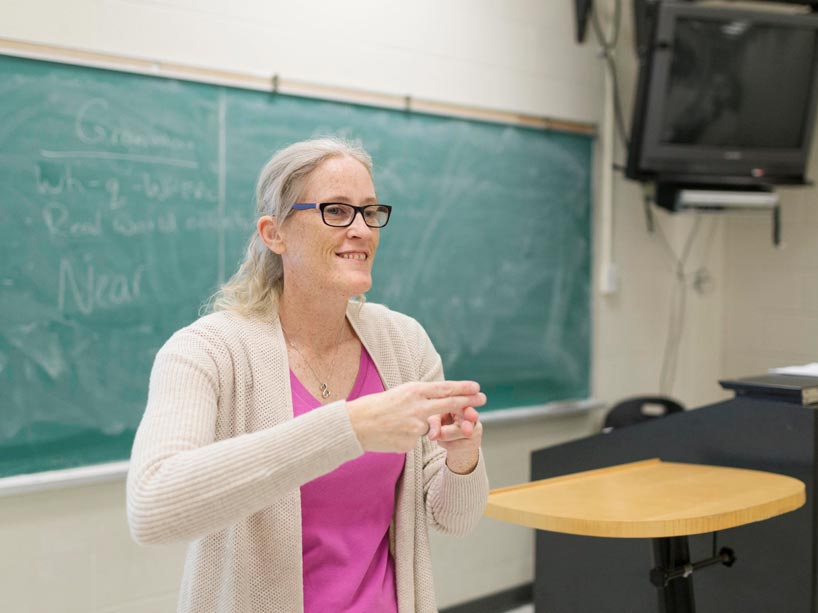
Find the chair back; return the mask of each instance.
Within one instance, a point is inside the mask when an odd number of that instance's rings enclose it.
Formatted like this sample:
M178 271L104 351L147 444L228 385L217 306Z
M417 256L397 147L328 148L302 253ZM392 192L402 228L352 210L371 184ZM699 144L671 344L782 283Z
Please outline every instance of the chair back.
M659 418L673 413L685 411L683 405L676 400L663 396L637 396L620 401L611 408L606 415L603 427L603 432Z

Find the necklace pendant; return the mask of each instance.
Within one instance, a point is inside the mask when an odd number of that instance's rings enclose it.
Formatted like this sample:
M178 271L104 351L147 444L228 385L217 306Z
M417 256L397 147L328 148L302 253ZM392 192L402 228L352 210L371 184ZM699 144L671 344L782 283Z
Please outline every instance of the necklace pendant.
M329 397L331 393L326 383L325 383L320 384L321 397L325 399Z

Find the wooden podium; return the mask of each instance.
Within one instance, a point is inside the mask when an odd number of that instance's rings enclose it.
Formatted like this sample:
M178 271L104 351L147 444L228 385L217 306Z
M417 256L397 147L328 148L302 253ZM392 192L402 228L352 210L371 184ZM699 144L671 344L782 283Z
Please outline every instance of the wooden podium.
M692 577L693 571L718 563L731 564L733 559L731 550L714 551L712 558L694 563L690 561L687 535L712 532L760 521L795 510L805 503L805 486L799 479L763 471L696 464L663 462L657 458L556 477L491 491L485 513L488 517L541 530L594 537L653 539L655 564L649 578L659 590L659 610L665 613L686 613L695 611ZM575 589L583 589L582 578L578 576Z

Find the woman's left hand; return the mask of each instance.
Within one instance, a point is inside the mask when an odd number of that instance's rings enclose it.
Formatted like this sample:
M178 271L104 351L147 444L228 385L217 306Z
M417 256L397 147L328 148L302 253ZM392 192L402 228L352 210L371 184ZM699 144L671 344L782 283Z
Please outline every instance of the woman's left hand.
M469 474L476 466L478 461L483 429L478 413L474 408L470 407L463 412L463 416L450 414L436 415L428 418L429 427L428 438L435 441L442 447L447 450L446 464L451 471L460 474Z

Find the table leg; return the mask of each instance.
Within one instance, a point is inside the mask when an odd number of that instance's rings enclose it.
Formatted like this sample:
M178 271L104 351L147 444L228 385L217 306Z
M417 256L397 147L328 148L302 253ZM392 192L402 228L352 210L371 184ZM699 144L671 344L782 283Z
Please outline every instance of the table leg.
M670 581L663 587L658 588L659 608L659 613L695 613L695 608L692 576L678 577ZM653 539L654 558L655 566L667 570L683 567L690 563L690 558L688 540L686 536Z

